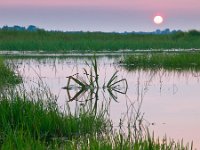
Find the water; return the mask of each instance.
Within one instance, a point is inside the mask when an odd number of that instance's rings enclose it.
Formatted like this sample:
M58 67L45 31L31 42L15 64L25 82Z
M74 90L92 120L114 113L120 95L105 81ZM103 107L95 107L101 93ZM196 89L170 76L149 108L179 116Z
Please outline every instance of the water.
M127 110L131 104L134 104L135 111L139 109L140 113L144 116L145 124L149 127L150 131L154 131L154 134L162 138L166 135L176 140L183 138L185 142L194 142L194 147L200 148L200 136L199 132L200 128L200 103L199 99L200 95L200 73L189 71L173 71L159 70L155 71L151 70L142 70L128 71L116 63L120 58L120 56L101 56L97 58L100 88L98 92L98 109L100 110L103 103L107 107L108 115L113 121L114 126L118 126L120 118L127 114ZM54 94L58 96L58 104L62 110L64 109L69 98L68 97L67 90L61 89L67 85L67 77L74 74L79 73L80 76L84 76L83 68L85 68L89 71L90 67L85 63L86 61L90 64L92 57L90 56L84 57L74 55L72 56L67 56L63 58L42 58L34 59L28 58L10 59L18 67L19 73L24 77L25 87L28 89L35 86L38 86L38 81L41 80L47 85ZM102 89L103 84L108 81L116 70L118 71L118 79L126 78L128 85L128 89L126 94L122 94L118 92L113 91L113 93L117 98L113 99L107 91ZM69 102L71 109L78 103L84 103L84 100L90 92L87 92L76 101ZM78 90L71 90L70 94L74 95L79 91ZM124 83L121 86L123 91Z

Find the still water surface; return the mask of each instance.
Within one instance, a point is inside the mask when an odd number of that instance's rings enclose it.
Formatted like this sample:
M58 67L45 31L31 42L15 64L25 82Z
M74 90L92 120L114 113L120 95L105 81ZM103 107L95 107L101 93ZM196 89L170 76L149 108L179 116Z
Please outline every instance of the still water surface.
M150 131L154 131L154 134L162 138L166 135L176 140L180 140L183 138L185 142L189 142L194 141L194 147L200 149L200 77L200 73L189 71L173 71L159 70L155 71L151 70L142 70L129 71L125 69L117 64L120 58L119 56L102 56L97 57L99 80L100 87L102 87L105 81L106 83L117 69L118 72L118 79L126 78L128 85L127 93L123 94L116 92L112 92L116 97L115 101L107 91L100 88L98 92L99 100L98 102L100 110L101 105L107 103L110 118L112 119L114 126L118 126L120 118L122 118L127 112L127 108L134 103L135 107L139 109L142 115L144 115L145 123L149 127ZM23 78L27 89L34 86L37 86L38 81L41 80L47 85L54 94L58 96L58 105L64 110L66 103L69 99L66 90L62 89L67 83L67 77L76 73L79 73L79 75L84 76L83 72L83 68L89 70L89 66L85 62L87 61L90 66L92 57L69 56L64 58L43 58L39 59L27 58L10 59L14 62ZM77 101L68 102L72 109L78 103L82 103L87 97L87 92ZM77 91L72 89L71 95L75 95ZM124 83L121 86L123 91Z

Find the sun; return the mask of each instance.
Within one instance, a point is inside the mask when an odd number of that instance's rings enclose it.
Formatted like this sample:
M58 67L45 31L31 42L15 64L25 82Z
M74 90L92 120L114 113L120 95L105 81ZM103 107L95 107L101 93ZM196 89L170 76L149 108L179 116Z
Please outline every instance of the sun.
M159 15L158 15L154 17L154 23L157 24L161 24L163 21L163 17Z

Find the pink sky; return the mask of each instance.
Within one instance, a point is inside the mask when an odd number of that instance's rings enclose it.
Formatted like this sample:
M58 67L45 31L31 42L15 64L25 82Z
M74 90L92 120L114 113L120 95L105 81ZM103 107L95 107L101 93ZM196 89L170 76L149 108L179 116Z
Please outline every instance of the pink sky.
M200 30L200 0L0 0L0 26L7 25L13 25L17 24L26 26L30 24L38 25L38 26L49 29L72 30L86 30L115 31L123 31L140 30L144 31L148 30L153 30L158 28L162 29L166 28L175 29L180 29L187 30L196 28ZM155 14L161 14L164 18L164 22L161 26L157 26L154 24L152 24L152 20Z
M0 0L1 7L4 6L21 6L25 5L34 6L40 6L44 7L53 6L84 6L89 6L108 7L119 9L117 8L142 9L165 9L163 10L170 9L180 9L191 10L200 8L200 1L198 0Z

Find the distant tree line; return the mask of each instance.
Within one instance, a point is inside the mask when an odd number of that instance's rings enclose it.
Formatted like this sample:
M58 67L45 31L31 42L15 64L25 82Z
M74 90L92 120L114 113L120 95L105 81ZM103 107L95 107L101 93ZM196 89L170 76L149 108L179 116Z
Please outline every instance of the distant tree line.
M139 32L134 31L130 32L124 32L124 34L134 34L132 33L137 34L170 34L178 32L183 32L180 30L172 30L172 31L168 28L163 30L158 29L154 31L150 32L139 31Z
M10 27L6 25L7 26L2 26L4 27L0 28L2 30L18 31L29 31L34 32L38 30L42 30L37 27L33 25L29 25L27 28L25 27L20 26L16 25L15 25L11 27Z
M111 33L126 34L124 35L129 34L154 34L161 35L177 33L182 34L186 33L181 30L171 30L168 28L167 28L163 30L158 29L154 31L150 32L139 31L135 32L137 31L127 32L128 31L122 32L109 32ZM29 25L28 27L24 27L16 25L10 27L6 25L1 28L0 29L0 30L13 31L28 31L32 32L39 31L44 31L46 30L37 27L33 25ZM200 31L196 30L189 30L187 33L190 35L195 36L200 35ZM64 33L85 33L82 31L67 31ZM50 31L53 32L64 32L62 31ZM97 31L100 33L104 33L100 31L101 32Z

